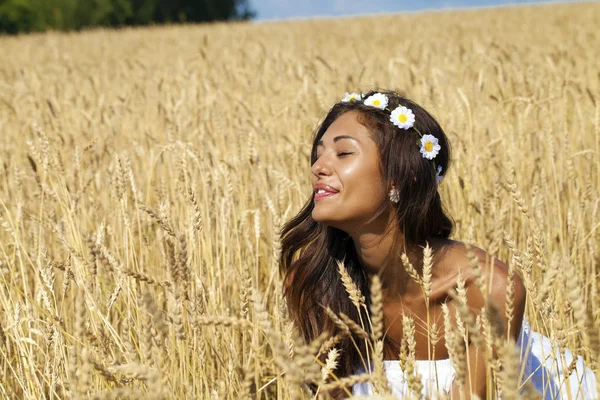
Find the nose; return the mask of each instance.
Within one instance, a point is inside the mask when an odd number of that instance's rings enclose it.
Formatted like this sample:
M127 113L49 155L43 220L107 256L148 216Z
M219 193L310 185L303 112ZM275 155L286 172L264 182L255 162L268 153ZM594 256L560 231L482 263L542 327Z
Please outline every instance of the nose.
M313 174L318 177L319 176L327 176L331 174L331 167L329 162L327 161L325 156L323 155L312 165L311 169Z

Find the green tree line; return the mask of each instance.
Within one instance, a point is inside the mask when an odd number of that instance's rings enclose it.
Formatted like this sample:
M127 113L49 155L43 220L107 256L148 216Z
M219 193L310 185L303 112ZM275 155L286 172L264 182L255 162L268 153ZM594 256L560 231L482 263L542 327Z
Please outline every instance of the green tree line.
M252 18L255 14L248 4L248 0L0 0L0 32L9 33L44 31L49 29L62 30L77 30L92 26L120 26L143 25L157 23L200 22Z

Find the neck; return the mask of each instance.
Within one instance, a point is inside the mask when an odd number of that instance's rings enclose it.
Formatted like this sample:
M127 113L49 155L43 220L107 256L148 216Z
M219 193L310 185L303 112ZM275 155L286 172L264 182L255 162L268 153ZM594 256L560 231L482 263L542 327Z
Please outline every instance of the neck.
M406 253L414 267L420 269L420 263L416 262L420 258L415 249L404 247L404 236L398 231L394 216L392 211L389 217L382 221L375 221L368 227L364 227L359 231L351 232L350 235L354 243L356 253L362 266L369 275L378 274L381 280L385 299L389 300L402 295L415 284L405 270L401 258L402 253Z

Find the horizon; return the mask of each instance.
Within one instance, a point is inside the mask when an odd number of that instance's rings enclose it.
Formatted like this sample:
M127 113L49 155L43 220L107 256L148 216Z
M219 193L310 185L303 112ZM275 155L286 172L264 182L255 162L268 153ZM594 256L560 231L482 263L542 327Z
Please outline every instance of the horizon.
M302 2L289 2L285 0L250 0L250 6L257 12L252 21L262 22L286 20L332 18L368 15L407 13L434 11L445 11L467 9L486 9L500 7L509 7L533 5L555 5L575 3L593 3L598 1L588 0L432 0L420 2L415 7L415 2L404 0L381 0L367 4L359 0L309 0Z

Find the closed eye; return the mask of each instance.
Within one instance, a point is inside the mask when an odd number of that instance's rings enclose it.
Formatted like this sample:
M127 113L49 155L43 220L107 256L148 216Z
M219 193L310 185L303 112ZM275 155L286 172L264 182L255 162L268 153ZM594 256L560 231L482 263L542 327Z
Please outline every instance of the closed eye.
M354 154L354 152L341 152L336 154L338 155L336 156L340 157L344 157L348 155ZM320 154L319 156L318 154L314 161L315 163L320 158Z

